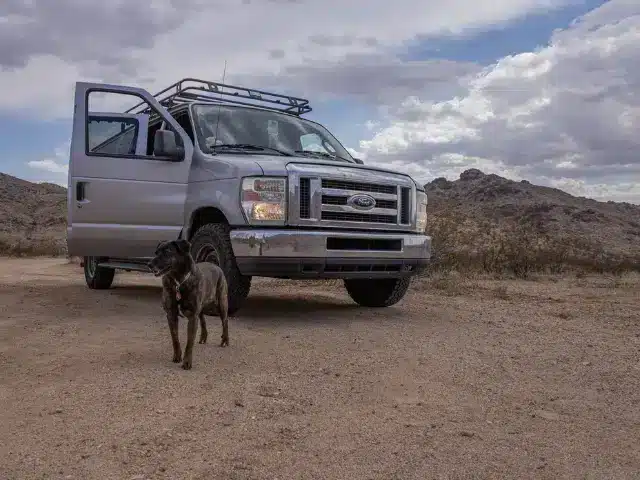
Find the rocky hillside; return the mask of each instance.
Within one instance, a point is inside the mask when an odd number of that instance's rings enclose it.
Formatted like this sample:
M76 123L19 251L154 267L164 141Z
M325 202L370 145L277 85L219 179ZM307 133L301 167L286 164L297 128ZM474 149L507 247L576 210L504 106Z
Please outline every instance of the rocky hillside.
M19 255L62 255L66 253L66 189L54 184L43 183L39 184L33 183L8 175L0 173L0 254Z
M510 263L522 261L525 265L513 265L513 270L541 267L558 269L567 264L607 270L630 267L640 268L640 206L625 203L601 202L571 195L558 189L534 185L526 181L516 182L492 174L488 176L475 168L462 173L459 179L454 181L439 178L425 185L429 200L429 215L428 230L434 237L434 246L437 259L444 265L477 265L486 270L494 268L500 270Z

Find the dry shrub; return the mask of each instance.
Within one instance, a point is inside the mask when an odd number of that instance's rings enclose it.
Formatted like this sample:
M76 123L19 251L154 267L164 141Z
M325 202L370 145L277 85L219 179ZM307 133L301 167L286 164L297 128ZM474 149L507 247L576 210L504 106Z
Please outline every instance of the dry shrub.
M597 277L586 279L585 285L597 288L616 289L625 289L640 290L640 275L636 272L627 272L622 274L606 275L600 275Z
M480 220L474 221L462 216L445 216L431 215L427 231L432 237L432 271L483 272L501 276L506 274L518 278L529 279L534 273L555 274L565 273L570 270L584 272L621 274L630 271L640 271L640 247L637 254L625 256L610 254L603 246L595 245L580 237L551 236L530 223L498 224L489 220Z
M52 256L63 256L67 254L66 240L57 237L46 235L35 236L28 238L15 235L2 234L0 237L0 255L6 256L19 257Z

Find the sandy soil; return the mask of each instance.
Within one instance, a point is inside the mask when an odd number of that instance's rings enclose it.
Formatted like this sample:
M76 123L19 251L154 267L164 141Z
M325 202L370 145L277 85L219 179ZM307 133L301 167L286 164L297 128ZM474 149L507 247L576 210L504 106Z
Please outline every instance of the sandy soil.
M0 454L0 479L72 478L77 479L331 479L640 478L640 281L636 278L545 279L525 282L444 279L419 282L399 306L376 310L355 307L338 285L257 280L247 306L230 321L230 348L218 348L219 319L208 317L210 344L195 346L193 371L184 371L171 361L170 335L159 302L159 281L144 275L122 274L110 291L89 291L84 285L81 269L62 260L0 260Z

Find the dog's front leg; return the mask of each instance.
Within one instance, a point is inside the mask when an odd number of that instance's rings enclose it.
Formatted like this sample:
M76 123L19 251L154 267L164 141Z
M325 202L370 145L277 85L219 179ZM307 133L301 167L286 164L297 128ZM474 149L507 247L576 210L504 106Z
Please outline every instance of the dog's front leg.
M191 369L192 365L192 354L195 338L197 327L197 323L198 315L194 312L189 312L188 319L188 328L187 343L185 348L182 366L183 369L187 370Z
M173 363L179 363L182 359L182 355L181 348L179 340L178 319L178 314L176 309L175 313L174 311L167 312L167 318L171 336L173 348Z

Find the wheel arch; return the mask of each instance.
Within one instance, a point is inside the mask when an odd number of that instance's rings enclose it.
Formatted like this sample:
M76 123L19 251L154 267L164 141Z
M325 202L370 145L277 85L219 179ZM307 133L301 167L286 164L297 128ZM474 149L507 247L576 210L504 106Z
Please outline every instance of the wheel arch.
M209 223L218 223L229 224L227 217L221 209L213 206L202 206L193 211L190 217L188 230L186 236L187 240L191 241L196 231L202 226Z

